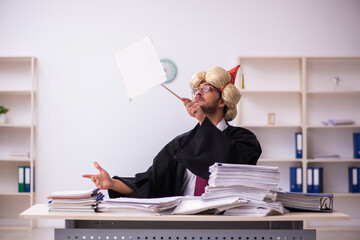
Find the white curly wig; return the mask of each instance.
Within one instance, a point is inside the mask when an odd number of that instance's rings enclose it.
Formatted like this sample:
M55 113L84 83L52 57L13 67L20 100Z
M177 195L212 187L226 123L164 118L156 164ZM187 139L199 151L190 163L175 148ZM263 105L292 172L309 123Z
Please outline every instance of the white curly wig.
M190 88L193 89L198 86L204 81L212 85L217 88L221 91L221 96L224 102L227 107L224 117L226 121L231 121L236 117L237 113L237 103L239 102L241 95L239 90L234 86L234 82L237 69L240 67L238 66L231 70L236 72L231 74L223 68L216 66L207 71L203 71L195 73L192 78L190 82Z

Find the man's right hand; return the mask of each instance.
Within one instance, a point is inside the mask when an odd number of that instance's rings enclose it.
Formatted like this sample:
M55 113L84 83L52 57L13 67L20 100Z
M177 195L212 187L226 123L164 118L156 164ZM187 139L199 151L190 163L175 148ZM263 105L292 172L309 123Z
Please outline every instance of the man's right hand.
M96 174L84 174L83 177L86 178L90 178L92 181L96 186L97 187L101 189L111 189L112 187L112 180L110 177L110 176L107 171L106 171L96 162L94 162L94 164L95 168L99 170L99 173L95 175Z

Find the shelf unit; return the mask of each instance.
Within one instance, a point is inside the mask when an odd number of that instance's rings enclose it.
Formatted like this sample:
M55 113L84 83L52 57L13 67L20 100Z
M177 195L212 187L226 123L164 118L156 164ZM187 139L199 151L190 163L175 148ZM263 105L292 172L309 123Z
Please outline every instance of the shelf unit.
M0 229L29 229L34 228L36 224L35 220L19 219L19 214L23 211L35 204L35 186L34 182L35 178L36 142L36 58L31 56L25 57L0 57L0 104L10 109L6 116L7 122L0 124L0 197L1 204L0 209ZM29 166L31 179L30 184L30 192L22 193L18 192L18 166ZM13 153L28 153L27 157L15 157Z
M235 120L236 124L249 129L256 134L263 148L263 152L257 164L264 165L279 166L280 172L280 186L285 190L290 191L289 177L289 167L296 166L300 167L304 170L310 167L323 167L324 192L334 193L334 208L351 216L352 220L348 222L336 222L337 227L344 228L360 227L360 210L358 206L360 199L360 193L348 193L348 166L360 167L360 159L353 159L353 151L352 132L360 132L360 57L300 57L239 57L238 62L242 67L244 73L246 90L241 90L242 96L238 108L238 116ZM300 160L295 157L295 132L303 132L303 156ZM321 122L330 119L348 119L353 120L355 124L336 126L323 126ZM314 159L314 154L337 154L341 157L337 159ZM275 125L268 125L268 113L275 113ZM306 192L307 171L303 171L303 192ZM309 227L327 227L315 222L309 222ZM336 76L341 80L338 85L333 81ZM237 82L239 90L240 76L237 76Z

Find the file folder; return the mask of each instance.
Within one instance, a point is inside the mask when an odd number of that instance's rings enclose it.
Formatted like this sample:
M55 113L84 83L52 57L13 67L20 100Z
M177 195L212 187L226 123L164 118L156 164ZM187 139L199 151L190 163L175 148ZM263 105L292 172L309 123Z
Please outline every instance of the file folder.
M333 194L315 193L301 193L281 192L277 192L277 197L276 201L282 202L283 206L290 211L299 211L304 212L302 211L325 212L333 212Z
M302 192L302 168L300 167L290 167L290 191L293 192Z
M24 192L30 192L31 175L30 168L31 167L26 166L28 167L24 167L24 180L25 184L23 185L25 185Z
M314 167L313 170L313 193L319 193L323 192L323 180L322 182L323 176L323 169L319 167Z
M297 132L295 133L295 137L296 153L296 158L302 158L303 154L303 147L302 136L302 132Z
M353 133L353 142L354 154L354 158L356 159L360 159L360 133Z
M18 192L24 192L25 190L24 174L24 168L23 166L19 166L18 169Z
M313 168L308 168L307 171L307 191L308 193L312 193L313 191Z
M356 167L349 167L349 192L356 193L354 192L359 192L359 174L359 170L360 168Z

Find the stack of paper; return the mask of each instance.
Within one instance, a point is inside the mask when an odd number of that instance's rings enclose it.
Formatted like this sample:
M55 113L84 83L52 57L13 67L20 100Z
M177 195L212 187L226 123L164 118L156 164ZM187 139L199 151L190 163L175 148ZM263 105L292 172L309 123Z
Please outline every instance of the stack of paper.
M54 192L48 195L46 198L51 199L48 204L49 211L73 212L92 212L96 211L99 203L103 199L104 195L99 191L101 190L97 188L93 190L64 191L60 191Z
M202 199L208 199L232 196L240 196L243 198L251 200L257 200L261 201L267 199L265 198L275 199L276 193L279 189L279 180L280 174L277 167L263 166L254 165L234 164L216 163L209 168L210 175L209 180L209 185L206 187L205 192L202 196Z
M209 201L216 199L235 198L241 199L243 203L240 205L235 205L225 211L224 215L242 215L263 216L283 213L283 208L281 202L273 202L276 198L276 193L279 189L279 180L280 174L277 167L252 165L216 163L209 168L210 175L209 180L209 185L206 187L205 192L201 197L202 200Z
M107 199L101 202L98 206L98 212L120 213L129 214L155 215L170 214L172 210L176 207L181 200L182 197L174 197L152 198L123 198Z
M246 204L249 201L236 197L228 197L208 200L204 200L197 196L187 196L183 197L177 206L171 214L198 214L196 213L216 214L221 213L228 209L229 209Z

